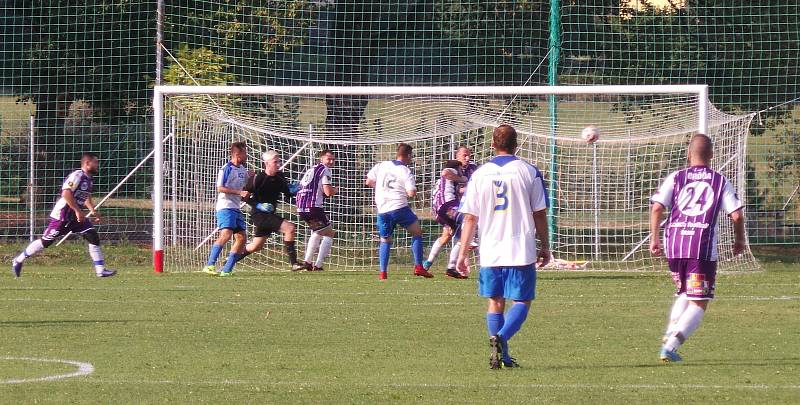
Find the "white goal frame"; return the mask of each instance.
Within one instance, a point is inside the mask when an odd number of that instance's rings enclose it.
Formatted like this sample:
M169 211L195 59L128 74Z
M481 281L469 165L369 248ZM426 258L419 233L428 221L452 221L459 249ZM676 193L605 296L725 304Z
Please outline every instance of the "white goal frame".
M707 85L626 85L578 86L398 86L227 86L171 86L159 85L154 87L153 105L154 121L153 239L153 250L154 270L158 273L163 272L164 254L164 150L163 142L165 124L164 107L165 97L171 95L200 95L204 94L227 95L281 95L300 96L304 95L327 96L333 95L392 96L447 96L470 95L516 96L543 95L624 95L647 94L697 94L699 112L696 132L707 133L709 106Z

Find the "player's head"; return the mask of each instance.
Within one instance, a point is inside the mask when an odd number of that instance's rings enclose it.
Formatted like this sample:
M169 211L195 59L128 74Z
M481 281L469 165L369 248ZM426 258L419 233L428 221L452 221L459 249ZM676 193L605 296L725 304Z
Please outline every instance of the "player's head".
M713 145L711 140L707 135L698 133L691 138L688 149L688 160L690 165L697 165L701 164L705 165L709 165L713 156Z
M86 173L92 176L96 176L99 172L99 160L96 154L86 152L82 154L81 159L81 169Z
M404 143L399 143L397 150L397 160L398 160L406 164L408 164L412 161L413 149L411 145Z
M517 135L516 131L512 126L503 124L499 126L494 130L492 140L492 147L499 153L514 154L518 145L517 140Z
M470 163L471 157L471 151L466 145L462 145L457 148L456 152L455 159L465 166Z
M334 153L330 150L329 149L325 149L321 151L320 151L318 155L320 162L321 163L327 167L331 167L334 165L335 159Z
M238 165L246 162L247 158L247 147L245 142L233 142L230 146L231 160L234 164Z
M459 170L461 166L462 163L458 160L447 160L445 163L444 168L447 169L452 169Z
M276 174L280 169L280 158L277 152L273 150L269 150L262 153L262 159L264 167L266 174L271 176Z

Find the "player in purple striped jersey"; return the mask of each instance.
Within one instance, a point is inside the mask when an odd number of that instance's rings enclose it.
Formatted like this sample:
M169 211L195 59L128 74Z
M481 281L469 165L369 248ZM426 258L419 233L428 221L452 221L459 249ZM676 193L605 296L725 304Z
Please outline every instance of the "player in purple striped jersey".
M665 253L676 289L676 299L673 303L660 355L661 362L682 361L676 350L699 327L710 300L714 298L715 282L718 256L716 226L720 209L729 214L734 226L733 254L742 254L745 248L743 205L730 182L721 174L709 168L714 151L710 137L703 134L695 134L691 139L688 150L688 168L679 170L668 175L657 192L651 198L650 227L650 251L655 257ZM662 214L669 208L669 214L664 226L664 248L659 237Z
M328 219L323 208L324 197L333 197L337 190L332 184L330 168L334 165L335 157L332 151L325 149L318 154L320 163L306 171L300 182L300 189L296 196L296 204L299 217L305 221L312 231L309 237L305 253L304 262L305 269L309 271L323 271L323 261L330 254L334 233L331 223ZM319 248L316 259L312 264L312 257Z
M424 270L429 270L443 247L447 244L456 233L458 226L458 210L460 195L459 189L467 180L465 176L461 175L461 163L457 160L449 160L442 171L440 178L435 185L431 203L431 207L437 222L442 225L442 233L434 243L427 259L423 264ZM460 279L467 278L455 270L455 258L457 258L458 247L454 247L452 252L456 252L455 257L451 252L451 260L445 273L449 277Z
M115 275L116 271L105 268L104 256L100 247L100 238L91 221L99 223L101 218L97 213L91 197L93 186L93 177L99 173L99 162L96 155L89 153L84 153L81 158L81 169L72 172L64 181L60 195L50 215L50 221L42 237L30 243L12 262L12 271L16 277L20 277L24 260L35 255L52 244L56 239L71 232L79 234L88 242L88 250L94 265L97 277L109 277ZM89 219L82 209L87 208L93 218Z
M467 179L471 178L472 174L478 169L477 165L471 162L471 150L466 146L462 145L457 148L456 153L455 159L461 163L461 172ZM463 194L463 190L461 190L461 194Z

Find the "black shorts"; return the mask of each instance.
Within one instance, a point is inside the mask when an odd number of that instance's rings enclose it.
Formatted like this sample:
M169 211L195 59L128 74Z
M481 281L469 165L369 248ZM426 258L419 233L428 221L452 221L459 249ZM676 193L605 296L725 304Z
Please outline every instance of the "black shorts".
M299 212L298 215L303 221L307 223L310 228L314 231L318 231L325 228L329 227L331 224L326 215L323 209L318 207L313 207L315 208L310 208L308 212Z
M273 213L265 213L260 212L252 214L251 221L255 228L255 237L269 237L272 233L280 231L280 227L284 219Z

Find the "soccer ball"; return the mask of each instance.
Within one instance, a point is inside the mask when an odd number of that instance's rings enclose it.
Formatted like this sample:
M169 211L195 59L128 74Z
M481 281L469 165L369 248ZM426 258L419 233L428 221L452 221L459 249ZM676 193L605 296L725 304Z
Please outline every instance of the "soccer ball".
M584 128L581 133L581 137L585 142L589 143L593 143L599 140L600 134L599 130L595 125L591 125Z

